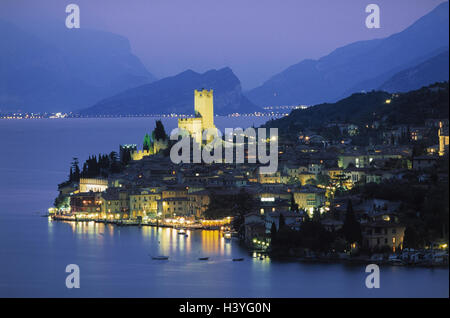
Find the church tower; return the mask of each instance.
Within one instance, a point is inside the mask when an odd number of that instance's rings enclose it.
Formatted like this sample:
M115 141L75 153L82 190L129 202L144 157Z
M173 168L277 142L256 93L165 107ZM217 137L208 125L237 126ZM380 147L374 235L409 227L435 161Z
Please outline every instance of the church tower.
M214 123L213 97L213 90L202 89L201 91L195 90L194 101L194 106L196 115L201 116L202 120L202 130L213 128L215 128Z

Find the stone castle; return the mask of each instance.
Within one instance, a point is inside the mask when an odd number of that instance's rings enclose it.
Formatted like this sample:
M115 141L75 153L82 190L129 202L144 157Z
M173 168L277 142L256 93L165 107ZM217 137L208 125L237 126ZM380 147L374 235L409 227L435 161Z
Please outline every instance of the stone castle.
M195 117L191 118L181 119L178 120L178 128L186 130L195 141L200 145L202 144L202 134L204 130L215 130L214 121L213 94L213 90L201 89L203 90L194 90L194 103Z

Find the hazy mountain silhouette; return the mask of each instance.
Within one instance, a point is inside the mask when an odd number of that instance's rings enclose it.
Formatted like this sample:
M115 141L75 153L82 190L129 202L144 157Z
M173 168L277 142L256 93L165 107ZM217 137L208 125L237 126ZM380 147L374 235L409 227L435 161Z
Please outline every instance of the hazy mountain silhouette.
M441 53L414 67L402 71L396 74L386 81L379 89L390 92L405 92L420 88L434 82L441 82L449 80L449 52L447 49L445 52Z
M200 89L202 88L214 90L214 110L216 114L228 114L236 112L252 112L260 110L260 108L251 103L242 93L240 81L235 75L230 68L223 68L219 70L211 70L202 74L189 70L183 72L175 76L165 78L152 83L129 89L121 93L101 101L89 108L82 110L80 113L84 115L89 115L108 114L112 115L145 114L166 114L173 113L194 114L194 89Z
M246 93L250 100L259 106L275 105L317 104L323 102L332 102L344 97L353 92L376 89L400 71L416 66L430 58L443 48L448 48L449 39L449 4L446 2L441 4L429 13L401 32L392 35L387 38L356 42L337 49L330 54L317 60L305 60L288 68L282 72L272 77L261 86ZM430 78L431 82L438 80L439 76L435 79Z
M18 110L39 112L46 111L65 111L82 108L100 99L125 89L153 81L154 77L148 72L138 58L130 52L130 46L127 39L117 35L105 32L90 30L82 28L70 30L64 27L50 28L39 27L32 31L22 29L7 21L0 21L0 36L2 40L0 54L0 109L4 111Z

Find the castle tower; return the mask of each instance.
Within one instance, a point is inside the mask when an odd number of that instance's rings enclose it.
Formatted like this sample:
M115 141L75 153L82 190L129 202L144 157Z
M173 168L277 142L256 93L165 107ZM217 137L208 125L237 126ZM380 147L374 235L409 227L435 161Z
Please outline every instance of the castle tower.
M214 123L213 97L213 90L208 90L204 89L200 91L195 90L194 100L194 104L195 112L201 116L202 120L202 130L211 128L215 128Z

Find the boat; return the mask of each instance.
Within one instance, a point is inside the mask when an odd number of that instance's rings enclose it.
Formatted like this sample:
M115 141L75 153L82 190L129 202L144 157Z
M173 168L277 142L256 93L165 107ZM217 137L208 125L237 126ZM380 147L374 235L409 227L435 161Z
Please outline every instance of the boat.
M184 229L182 228L178 230L178 234L181 235L185 235L186 234Z
M242 261L245 259L243 258L233 258L232 261Z
M393 266L403 266L406 264L400 259L391 259L390 261L389 259L389 264Z
M197 259L199 260L209 260L209 257L201 257L199 258Z
M167 256L153 256L152 259L155 260L167 260L170 258Z
M226 240L231 240L232 237L231 232L225 232L224 235L223 235Z

